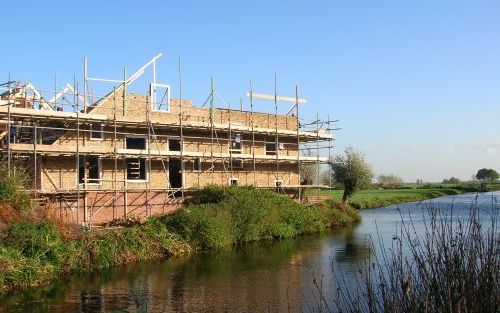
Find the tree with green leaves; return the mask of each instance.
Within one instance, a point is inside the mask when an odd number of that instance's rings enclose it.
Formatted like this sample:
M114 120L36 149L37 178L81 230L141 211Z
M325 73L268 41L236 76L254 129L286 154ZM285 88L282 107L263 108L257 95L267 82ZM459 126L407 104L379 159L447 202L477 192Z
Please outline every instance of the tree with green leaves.
M499 173L492 169L483 168L477 171L476 177L479 181L486 182L492 182L498 179L499 179Z
M445 184L460 184L461 180L455 177L452 177L448 179L443 179L442 183Z
M371 167L365 159L364 155L361 151L357 150L352 147L345 148L345 156L338 156L334 158L334 162L331 165L332 174L336 182L342 185L344 189L342 200L343 203L347 203L349 198L357 191L360 189L365 188L371 185L374 175Z

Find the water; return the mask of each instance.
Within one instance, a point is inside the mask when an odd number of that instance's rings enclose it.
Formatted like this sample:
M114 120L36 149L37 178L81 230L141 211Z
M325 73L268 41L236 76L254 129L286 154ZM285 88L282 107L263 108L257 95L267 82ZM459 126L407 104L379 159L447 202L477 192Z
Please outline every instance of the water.
M406 220L410 213L417 231L421 233L424 229L422 210L430 202L412 203L372 210L361 211L363 220L356 228L284 241L249 244L237 249L201 254L180 258L135 265L67 279L42 288L16 293L0 301L0 312L287 312L308 311L316 304L314 280L326 290L327 295L333 288L332 266L349 280L372 248L367 242L367 236L378 234L386 243L390 243L401 220L401 213ZM454 204L453 215L458 218L467 218L471 204L476 200L475 194L459 195L430 200L436 205L449 212L450 204ZM490 215L493 206L498 211L500 192L480 194L477 198L477 202L484 218Z

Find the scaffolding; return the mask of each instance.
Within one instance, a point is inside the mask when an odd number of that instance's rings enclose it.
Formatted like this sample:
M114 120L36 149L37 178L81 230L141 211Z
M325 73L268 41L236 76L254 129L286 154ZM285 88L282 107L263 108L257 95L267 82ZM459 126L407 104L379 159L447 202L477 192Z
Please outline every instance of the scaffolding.
M299 116L301 106L308 101L299 97L299 87L295 87L295 97L278 96L276 75L273 95L254 93L251 79L248 93L250 111L245 111L241 101L239 109L235 109L217 93L211 78L210 95L201 107L195 107L188 100L183 100L181 66L179 57L179 99L170 99L170 85L156 83L156 63L162 54L158 54L129 77L125 68L123 79L118 80L88 77L88 58L84 59L83 91L75 79L58 91L56 78L54 90L36 89L32 83L10 80L0 85L0 110L4 128L0 133L1 146L0 152L10 171L14 163L24 164L31 169L32 191L41 205L58 203L62 214L78 224L90 227L97 222L135 215L147 216L168 211L180 204L191 192L208 184L246 184L278 191L302 200L304 190L310 188L330 188L331 182L323 184L320 178L320 168L331 163L333 120L306 121ZM127 92L127 87L145 73L149 69L153 71L147 96ZM301 167L304 163L317 167L316 177L312 185L301 184ZM89 82L115 83L111 92L96 96L93 88L89 91ZM254 111L255 100L274 101L274 114ZM304 156L302 150L316 149L316 156ZM290 106L285 114L280 114L281 104ZM327 157L321 155L325 149L329 152ZM160 89L164 90L163 96L158 94ZM209 108L203 108L208 101Z

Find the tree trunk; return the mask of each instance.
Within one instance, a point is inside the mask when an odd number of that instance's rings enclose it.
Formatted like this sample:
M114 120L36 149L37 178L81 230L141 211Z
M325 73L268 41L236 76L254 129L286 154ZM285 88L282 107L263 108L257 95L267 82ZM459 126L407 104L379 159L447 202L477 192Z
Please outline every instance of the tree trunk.
M343 204L347 204L348 203L349 193L347 189L345 189L343 194L342 201Z

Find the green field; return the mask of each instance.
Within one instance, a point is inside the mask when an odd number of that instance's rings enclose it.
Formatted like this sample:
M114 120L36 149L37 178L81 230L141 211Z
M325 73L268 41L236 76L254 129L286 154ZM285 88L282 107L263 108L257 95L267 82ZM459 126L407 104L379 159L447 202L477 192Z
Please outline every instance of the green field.
M358 209L376 208L401 203L417 201L420 201L447 195L456 195L462 193L462 191L454 188L433 188L429 189L377 189L363 190L356 193L349 200L350 205ZM336 200L340 201L344 190L311 190L306 194L313 195L330 195Z

